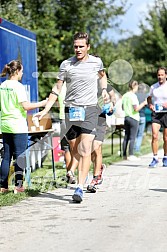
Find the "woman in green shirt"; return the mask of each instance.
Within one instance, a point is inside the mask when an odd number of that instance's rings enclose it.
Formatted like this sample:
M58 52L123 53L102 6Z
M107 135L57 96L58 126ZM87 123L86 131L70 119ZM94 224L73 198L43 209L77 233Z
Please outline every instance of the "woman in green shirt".
M4 154L1 165L0 170L0 192L8 192L8 179L10 164L13 156L15 160L15 186L14 193L22 192L24 191L23 182L23 175L24 169L26 165L25 160L25 152L27 147L28 137L27 112L28 111L36 108L45 106L47 101L45 100L39 102L33 103L28 101L26 92L25 87L20 81L22 77L23 73L23 67L20 61L16 60L12 60L12 61L5 65L1 75L3 77L7 75L8 79L1 83L0 88L0 99L1 121L1 128L3 143L4 150Z
M128 160L133 161L138 160L138 158L133 155L134 149L135 140L138 129L140 117L139 114L139 110L143 108L147 103L147 101L146 100L139 105L139 102L137 97L135 93L138 91L138 82L134 80L132 80L129 84L129 91L124 94L122 98L122 101L123 109L125 113L125 122L124 120L125 134L123 144L123 158ZM127 156L127 149L129 143L129 156Z

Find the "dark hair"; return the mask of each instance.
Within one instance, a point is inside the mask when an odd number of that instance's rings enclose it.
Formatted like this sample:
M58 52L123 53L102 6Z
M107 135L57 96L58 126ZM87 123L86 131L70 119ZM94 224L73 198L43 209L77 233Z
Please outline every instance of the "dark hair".
M165 72L165 74L167 74L167 70L166 67L159 67L157 70L157 75L160 70L164 70Z
M80 39L85 39L86 40L86 44L89 45L90 44L89 39L89 35L87 33L81 32L79 32L75 34L73 38L74 41Z
M14 73L18 70L20 71L22 67L22 65L20 61L18 60L13 60L11 61L7 64L5 65L2 71L1 76L2 77L6 76L8 74L10 76L12 76L16 74Z
M137 81L135 80L131 80L129 83L129 89L132 90L133 90L135 86L139 85Z

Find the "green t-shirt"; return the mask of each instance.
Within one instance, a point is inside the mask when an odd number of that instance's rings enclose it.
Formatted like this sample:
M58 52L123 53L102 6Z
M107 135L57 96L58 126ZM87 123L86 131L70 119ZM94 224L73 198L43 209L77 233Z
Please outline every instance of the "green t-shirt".
M133 106L135 106L133 105L139 106L139 102L137 97L136 94L130 91L126 93L122 96L122 99L123 109L125 113L125 117L128 116L138 121L140 120L139 112L137 112L135 111Z
M21 104L23 102L27 101L27 96L26 91L24 85L19 82L15 80L5 80L0 86L0 100L1 120L1 132L8 133L26 133L28 132L27 119L27 113L23 108Z

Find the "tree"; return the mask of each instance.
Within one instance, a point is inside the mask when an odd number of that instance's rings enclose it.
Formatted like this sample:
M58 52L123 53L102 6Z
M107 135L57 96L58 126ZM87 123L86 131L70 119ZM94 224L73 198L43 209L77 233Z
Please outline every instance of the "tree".
M160 66L164 66L166 65L167 57L167 29L166 25L167 21L167 4L166 0L155 0L154 5L154 6L150 8L148 15L146 18L147 23L145 24L142 23L140 26L142 33L136 40L136 43L134 49L134 57L138 60L142 60L145 64L145 68L147 69L147 73L145 75L145 80L151 84L152 83L156 81L156 69Z
M56 73L62 60L69 57L73 54L72 42L73 34L78 31L85 31L91 34L91 44L92 52L96 51L103 43L102 35L105 30L115 24L114 20L119 15L123 15L126 9L124 9L126 1L124 0L120 6L116 6L116 0L93 0L95 1L87 0L84 1L80 0L73 0L72 2L69 0L19 0L9 0L8 2L4 1L1 1L2 10L0 12L3 17L16 24L35 32L37 36L38 59L39 81L39 94L41 98L45 98L49 93L55 81L55 77L51 78L44 78L46 72Z

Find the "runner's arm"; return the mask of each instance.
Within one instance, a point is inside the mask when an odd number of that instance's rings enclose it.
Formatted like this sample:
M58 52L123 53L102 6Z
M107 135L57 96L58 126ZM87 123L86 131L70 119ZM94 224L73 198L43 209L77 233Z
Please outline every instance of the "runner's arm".
M154 111L154 105L152 103L152 96L148 96L147 99L148 106L150 109L150 110Z
M63 84L63 80L58 80L54 87L53 87L48 99L46 105L44 109L36 114L34 115L40 118L38 119L41 120L43 116L45 116L49 111L54 104L57 100Z
M99 71L99 75L98 73L100 79L100 83L102 91L102 95L104 103L108 103L107 102L109 99L109 95L107 91L107 78L106 74L104 70Z

